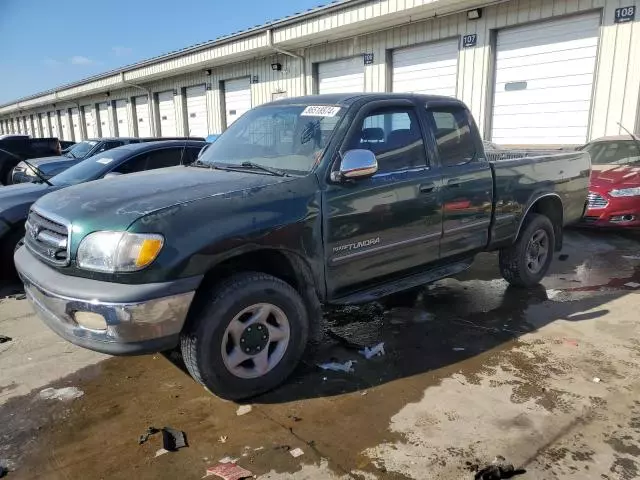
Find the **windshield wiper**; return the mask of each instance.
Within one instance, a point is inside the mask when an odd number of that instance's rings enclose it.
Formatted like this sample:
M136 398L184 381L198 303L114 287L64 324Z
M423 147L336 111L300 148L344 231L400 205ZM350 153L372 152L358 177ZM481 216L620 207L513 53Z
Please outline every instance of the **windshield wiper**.
M275 168L269 167L256 163L248 161L243 161L240 166L246 168L252 168L270 173L270 174L283 177L286 176L290 176L285 172ZM238 166L229 166L233 168Z
M42 174L39 169L31 164L25 159L23 159L17 155L11 152L7 151L3 149L0 149L0 151L1 151L13 157L26 164L40 180L50 186L54 185L48 181Z
M190 163L185 166L191 166L201 168L214 169L215 167L211 164L204 162L200 160L196 160L196 161Z

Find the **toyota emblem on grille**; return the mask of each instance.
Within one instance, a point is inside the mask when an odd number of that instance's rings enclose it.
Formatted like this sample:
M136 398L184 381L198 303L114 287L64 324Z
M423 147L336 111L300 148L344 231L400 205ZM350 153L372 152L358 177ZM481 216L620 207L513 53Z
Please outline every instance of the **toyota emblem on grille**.
M40 230L37 226L33 225L30 224L28 228L28 232L32 239L36 239L38 235Z

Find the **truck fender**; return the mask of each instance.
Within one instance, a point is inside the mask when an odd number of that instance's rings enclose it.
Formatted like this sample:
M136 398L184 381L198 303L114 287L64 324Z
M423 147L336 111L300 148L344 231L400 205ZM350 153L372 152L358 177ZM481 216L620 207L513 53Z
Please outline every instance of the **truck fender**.
M550 219L554 227L556 240L556 250L560 250L562 248L563 240L562 234L563 230L564 205L560 196L556 193L545 193L534 197L525 210L520 220L514 237L513 238L513 243L515 243L519 237L522 228L529 214L536 205L544 198L556 198L561 207L559 214L559 218L552 215L547 215ZM542 210L540 213L545 214Z

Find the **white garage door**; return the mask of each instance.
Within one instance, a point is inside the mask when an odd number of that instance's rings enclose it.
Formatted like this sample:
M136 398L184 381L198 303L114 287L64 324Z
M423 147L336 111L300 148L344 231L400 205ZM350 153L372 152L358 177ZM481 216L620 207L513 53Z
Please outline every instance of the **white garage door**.
M320 63L318 66L318 91L320 94L333 93L358 93L364 91L364 65L362 56L352 58Z
M96 122L100 128L100 137L109 137L113 136L109 119L108 108L108 103L99 103L97 109L97 118Z
M90 106L82 106L83 111L86 125L86 132L88 138L98 138L99 136L96 120L94 117L94 109Z
M441 42L394 50L392 57L392 92L398 92L452 96L456 95L458 55L458 40L454 39Z
M137 129L137 133L138 137L150 137L151 135L150 119L149 110L149 105L147 96L141 96L135 98L135 109ZM122 134L119 136L123 136Z
M160 120L160 137L171 137L177 135L174 99L173 91L168 91L164 92L158 93L158 105Z
M41 113L40 115L39 113L40 119L40 124L42 125L42 129L43 137L47 138L52 137L47 113Z
M54 137L58 138L62 138L60 132L58 132L58 127L57 116L56 112L49 112L48 114L49 120L49 124L51 128L51 136Z
M61 110L59 113L61 119L62 131L62 139L72 141L73 137L71 130L71 125L70 125L68 112L65 110Z
M118 137L127 137L131 135L129 131L129 124L127 108L126 100L116 100L115 105L115 116L116 132L115 132ZM144 97L138 97L141 98L146 98Z
M24 127L26 134L32 137L34 136L31 126L31 122L29 117L23 117Z
M249 78L242 78L244 79L228 80L224 82L226 118L226 126L228 127L239 117L247 111L251 109L252 105L251 87L250 86Z
M206 102L206 93L204 84L197 86L186 88L186 107L187 115L188 135L195 136L206 137L208 134L207 107Z
M71 108L71 120L72 124L73 134L74 141L78 142L82 140L82 134L79 113L78 108Z
M600 13L595 13L499 31L497 44L495 91L492 130L492 140L499 144L534 144L541 145L570 144L582 144L587 140L588 126L600 24Z

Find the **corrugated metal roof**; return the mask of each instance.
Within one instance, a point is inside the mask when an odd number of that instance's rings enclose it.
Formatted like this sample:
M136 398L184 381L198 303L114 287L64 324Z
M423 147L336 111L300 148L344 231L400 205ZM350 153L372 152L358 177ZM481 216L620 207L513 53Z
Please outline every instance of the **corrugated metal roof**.
M234 40L253 34L262 30L282 26L296 21L302 18L312 17L332 9L339 8L347 4L365 3L368 0L333 0L332 2L314 7L303 12L298 12L280 19L273 19L263 24L252 27L225 35L219 36L214 39L199 43L180 49L176 50L135 63L131 64L74 82L61 85L53 89L44 91L15 100L0 105L1 108L25 101L35 99L42 96L52 94L58 91L75 87L94 81L104 79L134 69L164 61L186 53L190 53Z

